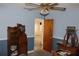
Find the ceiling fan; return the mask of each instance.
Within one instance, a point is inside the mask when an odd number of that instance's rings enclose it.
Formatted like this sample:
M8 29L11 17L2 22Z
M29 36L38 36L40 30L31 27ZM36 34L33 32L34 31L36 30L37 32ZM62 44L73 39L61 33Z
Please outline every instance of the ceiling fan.
M66 9L67 8L59 7L55 7L59 5L58 3L36 3L38 4L34 3L25 3L25 8L23 9L32 10L40 10L40 14L44 16L46 16L50 13L48 12L54 10L65 11Z
M32 3L25 3L25 9L32 10L41 10L45 9L49 11L50 10L56 10L65 11L66 9L67 8L59 7L55 7L59 5L58 3L36 3L38 4Z

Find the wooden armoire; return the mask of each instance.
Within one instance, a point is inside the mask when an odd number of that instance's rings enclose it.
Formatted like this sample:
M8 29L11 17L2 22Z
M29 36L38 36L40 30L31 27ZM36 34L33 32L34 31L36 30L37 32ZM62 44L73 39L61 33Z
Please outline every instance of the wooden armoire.
M25 26L20 24L16 24L18 25L14 27L8 27L7 30L7 35L8 41L7 39L8 49L8 55L11 56L25 55L27 55L27 35L25 33Z
M35 30L34 35L35 33L34 38L34 50L38 50L41 49L45 50L49 52L51 52L52 48L52 44L53 40L52 42L53 37L52 39L53 35L53 26L54 20L52 19L45 19L45 20L40 18L36 18L35 21Z

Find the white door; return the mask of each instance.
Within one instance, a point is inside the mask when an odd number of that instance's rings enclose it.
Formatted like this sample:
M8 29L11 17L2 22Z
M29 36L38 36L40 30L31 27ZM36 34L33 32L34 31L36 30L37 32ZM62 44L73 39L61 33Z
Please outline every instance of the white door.
M34 50L42 49L43 47L43 34L44 24L44 20L39 18L36 18L35 20L35 24L34 37Z

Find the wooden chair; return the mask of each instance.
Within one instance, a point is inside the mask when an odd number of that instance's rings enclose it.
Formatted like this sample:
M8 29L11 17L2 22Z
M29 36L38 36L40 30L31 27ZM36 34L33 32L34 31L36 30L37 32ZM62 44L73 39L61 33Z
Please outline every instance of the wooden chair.
M71 53L72 55L76 55L77 53L77 51L79 47L78 40L78 36L77 38L75 27L67 27L66 33L64 37L64 41L61 45L61 43L58 43L58 45L59 49L71 51ZM70 35L76 35L73 37L75 37L74 40L76 42L72 43L72 36L71 37L70 39L69 33L70 31Z

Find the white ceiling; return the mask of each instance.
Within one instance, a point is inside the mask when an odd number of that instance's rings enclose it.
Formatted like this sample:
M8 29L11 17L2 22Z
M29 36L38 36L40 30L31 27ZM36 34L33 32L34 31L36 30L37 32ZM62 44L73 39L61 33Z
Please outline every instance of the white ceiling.
M59 7L71 8L79 8L79 3L59 3L60 4L56 7L60 6ZM16 4L23 7L24 6L26 5L23 3L19 4ZM37 4L36 2L35 4Z
M72 8L79 8L79 3L59 3L58 7L59 5L59 7ZM21 7L25 7L25 4L23 3L0 3L0 8L2 6L11 5L15 5ZM35 4L37 4L36 2Z
M60 3L59 6L67 8L79 8L79 3Z

